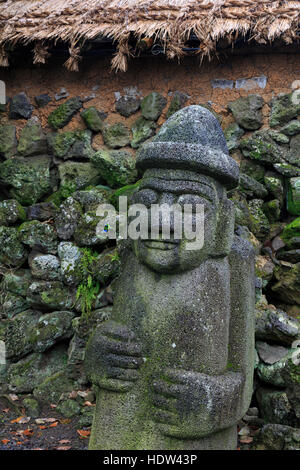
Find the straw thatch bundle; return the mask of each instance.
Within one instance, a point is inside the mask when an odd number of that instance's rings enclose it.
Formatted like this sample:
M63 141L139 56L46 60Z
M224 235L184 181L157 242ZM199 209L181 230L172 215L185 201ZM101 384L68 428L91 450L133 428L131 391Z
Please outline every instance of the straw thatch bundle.
M6 52L8 45L19 43L27 44L33 42L38 44L35 48L35 61L44 61L47 56L45 41L60 39L69 43L70 58L65 65L72 70L77 70L80 57L80 49L84 41L93 39L100 35L114 39L118 43L116 54L112 61L113 69L126 71L128 57L132 54L128 42L131 35L139 40L143 37L151 37L161 42L168 58L179 58L184 55L183 48L184 44L192 32L200 41L199 53L201 57L211 56L216 49L217 42L221 37L233 44L238 36L245 35L259 43L272 42L275 38L279 38L289 44L299 37L300 9L300 1L235 0L66 0L0 0L0 65L8 65L8 60Z

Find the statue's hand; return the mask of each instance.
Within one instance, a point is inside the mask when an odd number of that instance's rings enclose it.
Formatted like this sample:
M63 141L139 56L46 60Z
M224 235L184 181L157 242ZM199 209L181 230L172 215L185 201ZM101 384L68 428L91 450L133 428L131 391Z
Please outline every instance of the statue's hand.
M240 373L230 373L219 376L210 376L205 374L188 371L166 369L161 378L153 383L154 394L153 399L154 409L153 418L163 434L181 439L194 439L203 437L230 426L235 423L242 378Z
M114 391L125 392L131 389L134 383L138 378L138 369L142 363L141 350L140 346L135 342L134 333L126 326L110 320L98 327L90 339L86 350L85 367L87 374L92 382L102 388Z

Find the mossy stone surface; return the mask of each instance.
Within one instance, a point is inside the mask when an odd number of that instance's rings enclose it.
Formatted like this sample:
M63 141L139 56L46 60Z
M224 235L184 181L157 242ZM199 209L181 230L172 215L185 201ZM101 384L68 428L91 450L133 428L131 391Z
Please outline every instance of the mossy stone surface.
M284 163L284 152L282 148L273 140L272 136L271 131L267 130L262 130L253 133L249 138L242 139L240 143L240 147L242 150L244 156L252 159L258 162L275 164L276 163Z
M77 226L79 220L82 214L82 208L78 201L76 201L71 195L60 205L55 218L55 225L59 239L68 240L72 237Z
M284 193L283 180L281 176L274 172L267 172L265 175L264 179L264 183L270 194L275 198L281 201L282 201Z
M31 417L34 418L38 418L40 414L40 410L38 402L35 399L31 398L26 398L23 400L23 404L26 411L26 415Z
M97 186L90 186L83 190L79 190L73 193L73 198L82 206L84 210L89 210L90 208L98 206L100 204L108 202L110 195L112 191L108 186L103 186L99 185Z
M270 127L274 127L288 123L290 120L300 115L300 104L293 103L292 98L292 93L287 94L282 94L273 99L271 103L271 110L269 124L270 122Z
M268 195L268 192L264 186L256 180L250 176L243 173L240 173L240 175L239 190L243 193L249 197L253 197L264 198Z
M7 292L8 291L22 296L26 296L27 290L32 281L31 273L29 269L20 269L6 272L3 276L0 285L0 289Z
M69 309L73 308L75 301L76 294L74 290L65 286L62 282L58 281L37 281L32 282L28 289L26 298L30 304L36 308L40 308L48 310L54 310Z
M32 249L39 250L46 253L56 253L57 249L57 234L55 229L52 225L35 220L25 222L19 227L19 231L20 237L23 243L31 247Z
M38 253L32 254L29 258L29 263L32 275L34 278L44 280L61 280L62 276L61 277L60 263L59 259L55 256L51 254L45 254L36 252Z
M76 243L80 246L88 246L101 245L107 243L107 234L103 232L99 232L97 228L102 219L102 217L96 215L96 210L91 210L93 211L88 211L82 215L78 222L77 226L74 233L74 239Z
M281 235L281 237L288 246L293 238L299 237L300 239L300 217L298 217L284 227L284 229Z
M18 149L17 147L18 152L21 156L40 155L47 153L47 142L46 137L44 133L40 124L34 120L30 120L24 128L22 129L19 140Z
M158 119L167 103L167 100L160 94L156 92L152 92L143 99L141 103L141 110L142 116L146 119L155 121Z
M73 192L79 189L83 189L87 186L97 184L101 182L101 177L96 167L90 163L69 161L59 165L58 169L60 180L60 189L61 195L65 198L69 197Z
M294 119L284 126L281 130L282 133L287 135L288 136L292 136L300 133L300 120Z
M102 178L107 182L109 186L114 188L119 186L123 186L134 182L137 177L137 173L135 169L135 160L130 152L123 150L117 150L109 151L103 149L95 153L92 158L92 161L94 165L98 170Z
M277 282L276 281L272 287L272 290L275 296L281 300L286 303L292 304L296 304L300 305L300 263L292 264L288 263L282 264L277 266L274 272L275 277Z
M47 313L39 317L37 324L32 327L28 333L27 341L32 345L33 352L42 352L50 348L58 341L70 338L73 332L72 321L75 315L74 312L68 311L56 311L49 313Z
M48 135L48 144L51 152L54 156L65 159L80 158L90 159L92 153L94 152L91 145L92 134L90 130L78 130L74 131L69 131L61 133L53 133Z
M100 132L103 128L104 124L103 122L107 116L106 114L100 111L99 111L94 107L90 107L81 112L81 116L87 127L89 129L94 132Z
M154 135L155 133L156 125L154 121L150 121L143 118L143 117L139 117L133 124L131 128L132 130L132 134L131 147L136 148L138 148L142 142L143 142Z
M59 345L42 354L36 352L28 355L24 358L15 363L11 364L8 368L7 374L7 378L9 382L9 391L16 393L30 393L35 388L45 381L46 378L62 370L66 367L67 357L66 347L63 345ZM31 408L30 406L32 399L36 404L36 400L32 398L28 398L28 407ZM23 403L26 409L26 403L24 399ZM32 417L38 417L31 414L28 415Z
M297 178L290 178L288 181L287 204L287 209L290 214L300 216L300 177L295 177Z
M241 163L240 164L240 171L241 171L246 174L260 183L264 185L265 183L264 178L266 170L265 170L264 166L252 160L248 159L242 159Z
M130 144L130 132L128 128L122 123L116 123L111 125L107 125L103 128L102 133L104 142L108 147L113 148L118 148L126 146Z
M13 125L4 125L0 126L0 156L2 156L6 158L9 158L15 155L17 150L17 148L16 127Z
M71 418L75 416L80 414L81 410L81 407L75 400L69 399L60 403L57 408L57 411L67 418Z
M287 163L275 163L273 166L276 171L286 177L295 177L300 176L300 168L291 164Z
M47 156L35 156L37 157L16 158L10 159L0 164L0 176L1 180L11 187L10 191L11 197L17 200L21 204L26 206L34 204L51 190L50 169L51 159Z
M64 127L81 108L82 106L82 101L79 97L75 97L69 99L65 102L56 108L48 117L48 123L51 128L55 130Z
M168 118L173 114L181 109L185 104L188 99L188 95L179 91L175 91L172 97L166 116Z
M26 260L28 252L24 246L21 241L21 236L17 228L11 227L0 226L0 262L9 267L14 267L21 266Z
M238 124L245 129L250 130L255 130L259 129L262 125L263 119L261 110L263 106L264 102L260 95L248 95L250 96L240 98L235 101L228 104L228 109L232 112L235 119Z
M299 167L300 169L300 133L291 138L290 145L290 151L288 155L287 159L290 163Z
M13 199L8 199L10 200L5 200L0 202L0 225L8 226L26 220L26 212L19 202Z
M239 142L240 138L244 135L244 131L236 122L228 125L224 132L225 138L226 138L227 146L229 151L232 150L237 149L239 146Z
M39 401L46 403L54 404L58 404L62 394L72 391L74 387L74 383L67 377L65 370L63 370L46 378L39 386L34 389L33 394L35 398Z
M268 220L263 210L264 201L260 199L254 199L249 201L248 205L252 220L252 231L259 240L264 239L268 236L270 229L270 225Z
M0 290L0 299L1 309L2 313L5 318L12 318L19 313L29 308L30 306L29 302L23 297L17 294Z
M279 200L275 199L264 203L263 208L263 210L267 217L270 222L270 223L274 223L280 219L281 209L281 205Z
M81 282L82 278L82 274L80 268L80 263L82 258L82 254L80 248L71 242L61 242L58 247L58 255L60 260L61 266L61 272L64 283L68 285L77 285Z
M125 117L128 117L136 112L137 112L140 107L140 100L138 97L127 95L125 95L117 100L115 105L116 111Z

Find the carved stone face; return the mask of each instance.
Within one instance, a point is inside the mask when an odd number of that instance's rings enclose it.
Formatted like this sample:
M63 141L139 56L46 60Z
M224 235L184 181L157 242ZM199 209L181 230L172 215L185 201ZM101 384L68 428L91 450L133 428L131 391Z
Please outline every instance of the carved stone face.
M154 271L161 273L172 273L185 271L193 269L209 257L214 250L217 228L219 205L219 198L223 190L211 177L199 175L191 171L175 170L162 170L152 169L146 171L139 189L135 194L132 202L143 204L148 208L149 216L149 240L139 239L133 242L134 253L140 261ZM167 204L171 206L178 203L182 207L186 204L191 204L194 211L197 203L204 206L204 242L202 248L190 249L192 240L186 239L184 231L184 221L183 223L182 238L176 240L174 236L174 224L171 217L171 229L170 238L164 239L161 233L159 240L151 239L150 226L151 217L150 208L152 204ZM193 231L196 227L195 218L193 218ZM161 229L161 219L159 228Z

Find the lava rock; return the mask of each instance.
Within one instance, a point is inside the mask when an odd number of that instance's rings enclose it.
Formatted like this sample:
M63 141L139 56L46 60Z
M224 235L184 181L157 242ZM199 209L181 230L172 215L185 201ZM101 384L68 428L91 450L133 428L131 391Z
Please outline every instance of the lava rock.
M263 106L264 102L260 95L248 95L250 96L240 98L237 100L228 104L228 109L232 112L235 119L238 124L245 129L250 130L255 130L259 129L262 125L263 119L261 110Z
M42 95L38 95L34 98L36 103L39 108L45 107L48 103L52 101L51 97L47 94L40 94Z
M155 121L158 119L167 103L167 100L160 94L156 92L152 92L143 99L141 103L141 110L142 116L146 119L150 120Z
M2 125L4 126L0 126L0 156L2 156L5 158L9 158L15 155L17 150L17 148L16 127L12 125Z
M48 123L51 128L55 130L64 127L81 108L82 106L82 100L78 97L71 98L62 104L51 113L48 117Z
M123 186L134 182L137 177L137 173L135 169L135 161L131 153L123 150L118 150L108 151L103 149L98 151L93 155L91 160L101 175L103 177L110 187L114 187Z
M89 129L94 132L98 132L102 130L104 125L103 121L107 118L107 113L102 112L98 110L94 107L90 107L81 112L81 116L83 120L88 128Z
M128 117L136 112L137 112L140 107L140 100L138 97L128 96L130 95L125 95L117 100L115 105L116 111L125 117Z
M10 102L9 105L9 118L12 119L29 119L31 116L34 108L33 107L30 103L30 102L27 96L24 92L21 92L13 97Z

